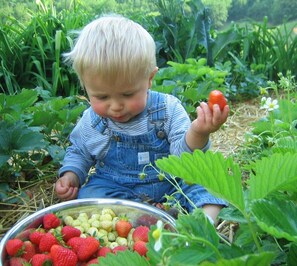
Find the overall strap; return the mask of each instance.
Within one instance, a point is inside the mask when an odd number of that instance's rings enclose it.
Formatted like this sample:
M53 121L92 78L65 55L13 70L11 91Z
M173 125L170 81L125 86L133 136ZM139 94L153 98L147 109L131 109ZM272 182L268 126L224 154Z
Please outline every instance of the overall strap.
M91 126L96 129L101 133L103 133L107 127L107 120L98 115L91 109L90 111L91 119Z
M159 93L154 91L150 91L150 95L148 103L148 110L147 110L149 118L149 126L148 124L149 130L152 126L156 129L157 135L158 137L162 139L166 136L164 128L164 124L166 120L166 95L162 93Z

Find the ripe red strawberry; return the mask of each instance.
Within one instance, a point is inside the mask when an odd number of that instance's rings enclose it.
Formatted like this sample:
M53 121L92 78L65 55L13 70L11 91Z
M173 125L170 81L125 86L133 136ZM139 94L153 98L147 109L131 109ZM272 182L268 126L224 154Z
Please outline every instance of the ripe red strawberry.
M128 247L127 246L123 246L119 245L121 246L117 246L112 249L112 252L115 254L120 251L124 251L128 249Z
M81 244L82 245L84 238L80 237L74 237L72 238L67 241L67 244L76 254L79 248Z
M48 264L49 265L51 265L52 260L50 255L49 254L45 254L43 253L41 254L35 254L32 258L31 262L32 266L44 266Z
M25 241L24 244L24 248L22 254L22 256L20 256L28 261L30 261L32 258L34 254L35 256L36 252L36 247L33 243L29 241Z
M138 241L136 241L133 246L133 250L140 254L141 256L145 256L147 252L147 250L148 250L146 246L147 242L140 240Z
M120 237L125 237L125 238L127 237L129 233L132 228L132 224L130 223L126 217L121 217L119 221L116 224L115 228L117 232Z
M39 247L40 252L49 252L52 246L59 243L57 239L52 233L48 232L42 236L40 240Z
M227 106L227 101L222 92L218 90L214 90L210 92L208 100L208 105L211 110L213 110L213 106L214 104L218 104L221 110L223 110L225 106L226 104Z
M70 239L74 237L79 237L81 235L81 231L78 229L72 226L68 225L67 225L63 227L61 231L63 240L66 242Z
M15 238L13 239L9 239L6 244L5 246L7 254L11 256L16 256L21 254L23 245L24 244L22 240Z
M60 224L61 226L61 220L53 213L47 213L49 214L45 214L43 218L43 227L47 230L58 227Z
M99 258L94 258L90 260L86 263L86 266L92 265L96 264L96 266L99 262Z
M50 250L50 255L53 261L53 265L56 266L76 266L78 259L76 254L75 253L75 252L68 248L58 245L53 245Z
M97 255L100 256L106 257L106 256L108 253L112 253L112 249L106 246L102 247L101 247L98 252Z
M44 235L45 235L45 230L43 229L38 229L32 232L31 233L29 236L29 240L33 243L37 245L39 245L41 237Z
M95 238L90 236L85 238L82 243L78 248L77 255L79 260L82 261L86 261L90 259L93 255L97 253L100 246L100 242Z
M145 226L138 226L138 228L137 226L133 232L132 237L132 238L134 242L136 242L140 240L145 241L143 242L148 242L148 237L149 227Z
M12 266L23 266L27 264L25 263L29 264L28 263L24 258L18 257L11 257L9 260L9 265Z

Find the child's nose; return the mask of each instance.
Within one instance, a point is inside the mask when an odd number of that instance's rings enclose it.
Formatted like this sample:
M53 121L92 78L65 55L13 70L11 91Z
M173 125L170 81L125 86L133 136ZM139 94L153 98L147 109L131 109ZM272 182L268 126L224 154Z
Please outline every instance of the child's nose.
M122 105L121 101L115 100L113 100L111 104L111 108L113 111L117 111L121 110L123 105Z

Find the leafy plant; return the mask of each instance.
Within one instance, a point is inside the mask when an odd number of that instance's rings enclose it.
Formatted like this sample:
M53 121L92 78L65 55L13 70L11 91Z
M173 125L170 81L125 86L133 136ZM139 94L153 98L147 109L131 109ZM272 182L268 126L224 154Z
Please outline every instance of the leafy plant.
M17 187L15 182L24 181L24 182L38 179L41 175L43 168L51 169L54 174L58 166L64 155L68 136L82 111L86 108L85 100L74 97L55 97L51 98L48 92L40 89L30 90L24 88L20 93L13 95L0 94L0 169L1 181L13 188Z

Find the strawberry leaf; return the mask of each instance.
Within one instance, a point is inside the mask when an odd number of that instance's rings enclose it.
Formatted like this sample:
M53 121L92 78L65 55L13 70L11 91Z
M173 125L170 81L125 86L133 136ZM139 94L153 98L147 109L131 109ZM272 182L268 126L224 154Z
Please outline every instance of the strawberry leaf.
M180 157L172 155L167 158L163 158L156 161L156 165L162 170L170 174L181 178L188 182L202 185L214 195L227 201L236 207L242 212L244 212L244 202L241 181L241 173L238 165L234 163L231 157L226 159L225 159L221 153L213 153L212 151L208 151L205 153L199 150L195 150L193 154L187 153L182 153Z
M296 203L292 201L278 200L270 200L260 199L253 201L251 210L256 218L257 223L262 230L278 238L284 238L290 241L297 243L297 226L296 222L297 218L297 207Z
M287 154L280 154L276 153L268 158L263 158L260 160L255 162L253 166L253 170L255 173L255 175L251 174L250 181L250 192L249 197L251 201L255 199L265 198L269 194L278 190L296 191L296 186L291 184L296 184L297 178L297 154L285 153Z
M117 254L108 253L106 257L100 257L99 262L100 260L100 264L91 264L93 265L108 266L112 265L113 266L121 266L125 265L134 266L146 266L150 265L146 258L144 256L140 256L137 252L127 251L129 250L125 251L121 251L116 253Z

